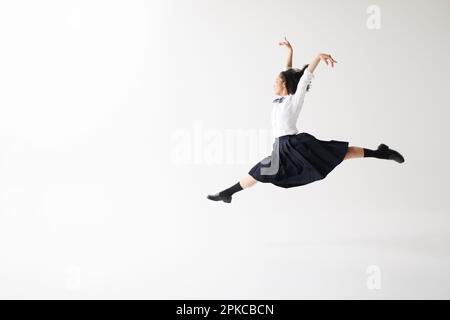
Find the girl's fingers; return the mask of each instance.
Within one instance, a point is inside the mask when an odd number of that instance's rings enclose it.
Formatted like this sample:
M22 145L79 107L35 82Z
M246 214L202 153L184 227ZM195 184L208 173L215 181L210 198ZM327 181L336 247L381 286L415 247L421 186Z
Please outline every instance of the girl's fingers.
M290 45L290 43L288 42L279 42L279 45L283 45L289 47Z
M334 67L334 65L333 61L329 58L326 60L328 61L327 66L329 62L330 65L331 63L331 67Z
M334 67L334 64L338 62L332 58L331 55L327 54L321 54L321 60L322 60L326 63L327 67L329 65L331 65L331 67Z

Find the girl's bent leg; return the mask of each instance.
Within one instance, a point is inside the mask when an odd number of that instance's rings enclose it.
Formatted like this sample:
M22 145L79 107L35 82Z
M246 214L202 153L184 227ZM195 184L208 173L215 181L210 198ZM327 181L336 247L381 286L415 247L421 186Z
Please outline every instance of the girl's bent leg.
M257 180L256 180L248 174L246 177L232 186L216 194L207 196L208 199L216 201L223 201L229 203L230 203L232 199L232 195L244 189L244 188L248 188L256 184Z
M247 188L251 187L257 183L258 181L253 178L252 176L248 175L239 182L242 188Z

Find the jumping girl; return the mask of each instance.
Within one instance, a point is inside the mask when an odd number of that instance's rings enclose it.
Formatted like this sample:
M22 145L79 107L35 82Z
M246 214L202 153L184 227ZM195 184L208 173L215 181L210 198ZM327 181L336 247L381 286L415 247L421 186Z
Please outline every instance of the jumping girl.
M339 164L346 159L369 157L392 160L401 163L405 162L403 156L398 152L381 143L376 150L354 146L349 146L349 142L334 140L326 141L317 139L311 134L304 132L299 133L296 124L306 94L309 90L314 71L321 60L332 67L337 63L330 55L321 53L309 64L300 69L292 68L293 49L286 37L278 45L288 47L287 69L279 73L274 86L276 97L273 101L272 118L272 128L275 139L271 155L263 159L251 168L248 175L231 187L213 195L207 195L208 200L230 202L233 194L254 185L258 182L271 183L279 187L288 188L304 185L324 178Z

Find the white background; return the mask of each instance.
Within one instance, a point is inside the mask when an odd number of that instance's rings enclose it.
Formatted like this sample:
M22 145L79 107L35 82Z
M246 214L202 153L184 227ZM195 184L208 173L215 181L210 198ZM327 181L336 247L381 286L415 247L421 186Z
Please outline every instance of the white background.
M1 1L0 6L0 298L53 298L224 299L381 298L450 298L450 204L449 89L449 1L236 1ZM307 63L319 52L331 53L339 63L333 70L321 64L298 121L298 128L319 138L349 141L351 145L376 148L382 141L405 155L405 164L371 158L346 160L324 180L289 190L262 183L234 195L232 204L208 201L205 196L233 185L258 161L268 154L261 152L245 163L208 163L203 156L198 163L175 163L171 156L180 143L173 139L175 132L185 132L188 142L195 138L195 123L200 123L204 131L269 130L274 78L285 66L286 50L276 44L286 35L294 47L294 67ZM367 8L375 3L381 10L381 29L369 29ZM378 266L381 288L372 290L367 286L368 266ZM201 146L219 144L201 139Z

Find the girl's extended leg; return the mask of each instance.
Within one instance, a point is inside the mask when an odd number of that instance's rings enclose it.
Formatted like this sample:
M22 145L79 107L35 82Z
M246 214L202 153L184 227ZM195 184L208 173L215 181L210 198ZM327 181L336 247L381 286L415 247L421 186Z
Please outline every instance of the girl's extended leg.
M344 160L356 158L360 158L364 157L364 149L361 147L354 146L350 146L344 158Z
M348 150L343 160L355 158L370 157L381 159L386 159L393 160L399 163L403 163L404 159L402 155L398 152L394 150L389 148L386 144L380 144L376 150L354 146L349 146Z

